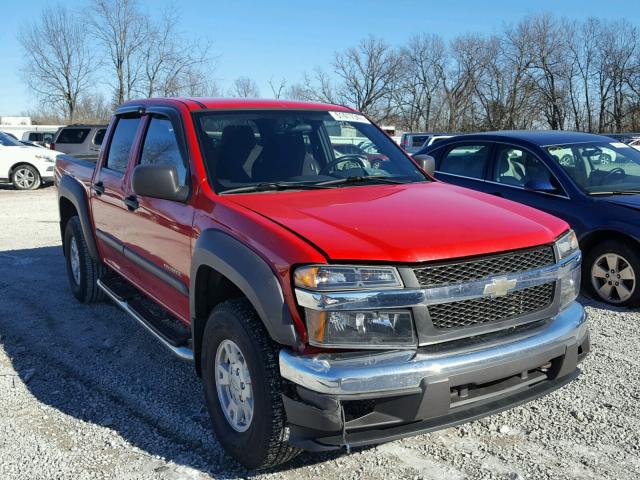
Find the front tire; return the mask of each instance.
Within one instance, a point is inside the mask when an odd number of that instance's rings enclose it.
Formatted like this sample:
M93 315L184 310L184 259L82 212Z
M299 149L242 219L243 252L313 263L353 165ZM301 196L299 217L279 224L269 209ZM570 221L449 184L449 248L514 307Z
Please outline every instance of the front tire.
M40 187L41 183L42 183L40 175L35 167L27 164L23 164L15 167L12 173L11 178L14 187L19 190L34 190Z
M64 251L69 284L73 294L78 300L84 303L93 303L98 302L104 299L104 294L97 284L97 280L105 275L106 269L103 264L94 260L89 253L82 230L79 218L75 215L66 224L64 239Z
M587 253L583 266L583 281L592 296L598 300L617 306L629 307L640 305L640 287L638 283L640 272L640 257L635 250L625 243L617 240L609 240L596 245Z
M278 364L278 347L270 338L261 321L247 299L234 299L219 304L211 313L204 331L201 361L205 398L217 440L231 457L248 469L256 470L269 468L288 461L300 452L288 443L288 429L281 395L282 385Z

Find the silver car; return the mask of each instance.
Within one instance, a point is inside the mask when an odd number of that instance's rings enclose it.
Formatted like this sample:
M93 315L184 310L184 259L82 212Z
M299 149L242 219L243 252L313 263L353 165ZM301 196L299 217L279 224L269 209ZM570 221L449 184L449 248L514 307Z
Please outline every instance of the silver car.
M79 159L92 161L96 162L106 131L107 125L70 125L59 129L56 134L50 148L71 155Z

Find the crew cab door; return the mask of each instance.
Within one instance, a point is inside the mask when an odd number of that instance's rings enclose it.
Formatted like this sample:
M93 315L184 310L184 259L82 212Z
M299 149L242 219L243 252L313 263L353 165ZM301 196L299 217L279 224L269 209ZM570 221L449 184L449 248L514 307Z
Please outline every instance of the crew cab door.
M485 175L490 162L491 146L489 143L479 142L462 142L445 146L435 152L436 166L435 176L442 181L464 187L480 191L485 191Z
M118 272L126 278L131 278L133 274L130 263L125 256L123 248L125 226L131 216L126 203L126 182L129 163L134 151L142 118L139 114L124 114L116 116L108 144L94 175L92 186L91 205L96 233L97 243L105 263Z
M182 202L137 195L133 190L131 182L136 166L160 164L174 167L182 188L189 188L190 178L188 156L181 120L177 112L167 108L154 107L148 110L144 117L138 151L132 160L131 168L132 174L127 178L126 193L130 203L127 214L127 219L123 226L122 237L133 276L132 281L149 296L184 321L189 321L189 303L188 290L191 261L191 239L194 210L189 200Z

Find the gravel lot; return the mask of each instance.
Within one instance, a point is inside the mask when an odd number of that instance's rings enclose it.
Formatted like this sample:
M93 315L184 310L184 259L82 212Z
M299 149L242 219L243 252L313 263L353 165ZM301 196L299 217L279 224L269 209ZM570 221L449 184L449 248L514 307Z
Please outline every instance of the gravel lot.
M135 323L113 305L84 306L75 301L68 288L59 238L55 188L51 187L34 192L19 192L0 186L0 425L0 479L50 479L119 478L197 479L245 477L249 475L226 458L211 432L199 381L192 366L174 358ZM640 311L613 310L596 303L589 306L593 351L583 365L583 374L573 383L543 399L481 421L352 453L327 455L304 454L282 469L257 476L261 478L305 479L310 478L498 478L502 479L585 478L640 479Z

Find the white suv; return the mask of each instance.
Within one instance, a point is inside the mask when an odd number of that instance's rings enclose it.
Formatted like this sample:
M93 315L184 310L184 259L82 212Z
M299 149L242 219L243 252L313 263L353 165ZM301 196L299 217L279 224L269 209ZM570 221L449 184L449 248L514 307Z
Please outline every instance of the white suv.
M0 132L0 182L11 182L18 190L33 190L48 182L53 182L55 161L59 153L38 147L26 146L8 134Z

